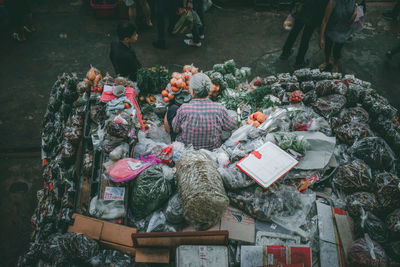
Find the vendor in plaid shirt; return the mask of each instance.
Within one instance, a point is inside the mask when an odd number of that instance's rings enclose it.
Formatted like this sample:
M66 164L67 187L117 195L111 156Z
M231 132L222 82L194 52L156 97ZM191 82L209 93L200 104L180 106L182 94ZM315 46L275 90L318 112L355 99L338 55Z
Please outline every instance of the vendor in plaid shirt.
M221 135L223 131L232 131L236 126L236 120L228 115L227 109L220 104L212 102L208 97L211 87L211 81L208 76L202 73L199 73L192 76L189 82L189 89L194 99L188 103L181 106L172 122L173 131L179 134L175 140L185 144L186 145L192 144L195 149L206 149L211 150L221 146L222 142Z

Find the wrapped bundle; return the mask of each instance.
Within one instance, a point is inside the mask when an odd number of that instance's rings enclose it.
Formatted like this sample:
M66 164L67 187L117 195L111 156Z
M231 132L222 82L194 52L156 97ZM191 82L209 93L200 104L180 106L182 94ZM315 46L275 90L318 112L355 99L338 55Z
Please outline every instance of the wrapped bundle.
M188 151L180 157L176 164L176 171L179 195L182 201L185 219L194 226L197 230L204 230L210 228L218 222L229 203L223 184L221 177L216 167L209 156L205 153L200 151Z
M387 211L390 211L400 206L400 179L396 175L389 173L381 173L376 176L377 197L380 204L383 209Z
M387 257L385 252L383 248L376 242L371 240L367 234L365 238L359 239L353 242L352 246L350 248L349 253L349 257L350 265L355 267L368 266L384 267L388 265Z
M359 217L361 214L362 210L373 212L377 210L378 207L378 203L374 194L365 192L358 192L348 196L346 200L346 209L352 217Z
M353 161L340 166L339 166L335 175L334 182L341 190L348 193L360 191L367 191L371 192L375 189L372 187L373 181L370 168L366 165L364 161L357 159Z
M399 240L400 236L400 209L396 209L396 210L389 214L387 218L386 219L386 223L387 227L390 232L390 236L393 241L395 241Z

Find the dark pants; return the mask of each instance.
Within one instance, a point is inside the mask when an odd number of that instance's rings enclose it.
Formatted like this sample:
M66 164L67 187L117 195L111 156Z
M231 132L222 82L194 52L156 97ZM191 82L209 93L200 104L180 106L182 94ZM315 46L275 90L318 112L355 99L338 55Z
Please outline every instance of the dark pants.
M157 35L157 41L165 41L165 34L166 18L168 21L168 32L171 32L177 21L177 17L176 12L178 7L175 0L155 0L155 13L156 17Z
M202 24L203 25L199 27L195 25L192 30L193 40L193 42L197 43L200 42L200 36L203 35L204 35L204 5L203 0L194 0L193 5L194 10L196 11L199 17Z
M400 0L397 0L396 4L392 10L392 12L391 10L393 16L396 17L399 15L400 11Z
M304 62L304 59L307 51L309 47L309 42L316 27L315 25L307 24L304 23L302 19L296 19L294 23L293 27L289 34L283 47L283 54L288 55L289 55L290 51L292 48L301 30L303 30L303 33L301 38L300 47L299 47L296 59L296 64L300 64Z
M341 52L344 45L344 43L339 43L335 42L332 40L327 36L326 35L325 42L325 55L327 58L331 56L333 53L333 56L334 60L338 61L341 57Z

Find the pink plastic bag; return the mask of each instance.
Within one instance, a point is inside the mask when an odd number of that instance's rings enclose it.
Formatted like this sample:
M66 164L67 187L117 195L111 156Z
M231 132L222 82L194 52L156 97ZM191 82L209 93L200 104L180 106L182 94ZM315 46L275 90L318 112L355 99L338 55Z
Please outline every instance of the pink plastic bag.
M143 171L153 165L162 162L154 155L150 155L146 158L140 157L140 160L135 159L131 158L125 158L118 161L106 170L106 174L110 176L114 182L124 182L133 179L139 175Z

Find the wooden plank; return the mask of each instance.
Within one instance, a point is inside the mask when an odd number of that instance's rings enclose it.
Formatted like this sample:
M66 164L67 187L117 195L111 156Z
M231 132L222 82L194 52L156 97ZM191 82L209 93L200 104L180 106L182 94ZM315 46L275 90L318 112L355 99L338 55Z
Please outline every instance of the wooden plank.
M168 264L170 260L170 253L169 249L146 248L137 248L136 251L135 262L150 263L161 263Z
M102 222L98 220L94 220L91 218L87 217L77 214L73 214L72 218L76 219L75 220L73 225L68 227L68 232L81 233L82 233L88 236L93 239L98 240L101 238L101 234L103 227L103 222Z
M339 236L344 253L346 258L348 257L348 250L350 249L351 245L354 240L353 232L352 229L351 224L349 221L349 217L345 215L343 215L335 214L335 218Z
M132 234L132 238L134 247L175 247L181 245L228 245L228 241L229 231L194 231L192 232L170 232L148 233L140 233Z
M136 252L136 250L135 248L122 245L111 242L108 242L103 240L101 241L100 242L101 246L102 246L109 249L118 250L129 255L134 256L135 256Z
M133 242L131 236L132 234L137 232L137 229L121 225L105 222L102 232L101 237L102 240L119 244L131 247L133 247Z

